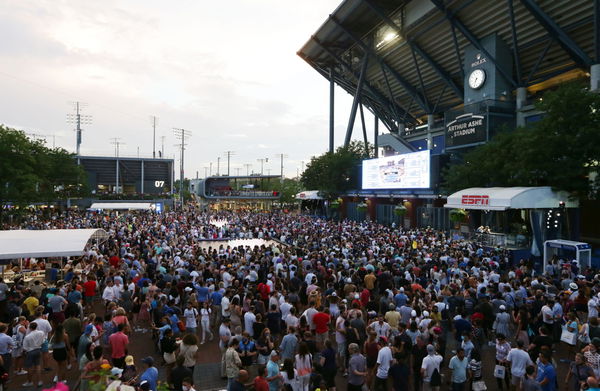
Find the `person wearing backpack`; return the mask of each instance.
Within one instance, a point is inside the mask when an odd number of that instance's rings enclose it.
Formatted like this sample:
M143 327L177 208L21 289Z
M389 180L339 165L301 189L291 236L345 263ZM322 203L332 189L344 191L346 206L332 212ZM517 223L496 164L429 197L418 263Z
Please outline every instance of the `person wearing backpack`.
M433 345L429 344L427 347L427 356L423 360L421 367L421 376L423 380L423 391L439 391L442 382L440 370L440 366L443 359L441 355L437 354Z

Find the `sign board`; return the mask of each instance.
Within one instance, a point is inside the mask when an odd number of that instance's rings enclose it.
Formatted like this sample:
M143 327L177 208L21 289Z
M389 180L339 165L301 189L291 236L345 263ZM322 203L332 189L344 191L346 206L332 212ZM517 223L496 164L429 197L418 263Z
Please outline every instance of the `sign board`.
M487 141L487 120L486 115L470 113L466 113L454 117L446 118L445 124L446 132L446 148L458 147Z
M489 205L489 196L487 195L462 195L461 204L464 205Z
M364 160L362 167L362 189L425 189L430 187L430 150L424 151L416 152L385 157L377 159Z

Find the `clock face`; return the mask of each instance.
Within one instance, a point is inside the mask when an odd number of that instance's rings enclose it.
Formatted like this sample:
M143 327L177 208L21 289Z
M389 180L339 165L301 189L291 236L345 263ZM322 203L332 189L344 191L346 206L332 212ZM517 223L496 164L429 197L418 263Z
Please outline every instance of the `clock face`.
M471 72L471 73L468 80L469 86L473 89L478 89L482 87L484 83L486 78L486 74L484 70L482 69L476 69Z

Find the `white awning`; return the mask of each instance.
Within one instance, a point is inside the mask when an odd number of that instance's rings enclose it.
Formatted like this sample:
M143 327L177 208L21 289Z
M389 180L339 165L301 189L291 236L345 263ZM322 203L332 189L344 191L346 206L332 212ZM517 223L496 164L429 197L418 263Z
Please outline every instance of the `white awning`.
M154 209L154 204L146 202L142 203L126 202L117 203L119 202L102 202L104 203L98 202L100 203L93 203L89 209L94 210L108 209L117 210L147 210Z
M320 195L319 197L319 192L318 190L314 190L312 191L304 191L297 194L296 195L296 199L303 200L323 200L323 199Z
M501 211L509 209L547 209L558 208L561 201L564 202L567 208L573 208L578 207L578 202L569 199L568 193L560 191L554 191L549 187L493 187L491 188L471 188L459 191L449 196L447 200L446 208L460 208L467 209Z
M35 257L56 257L79 256L83 255L85 247L90 239L107 240L108 234L102 229L58 229L54 230L14 230L0 231L0 259L13 259Z

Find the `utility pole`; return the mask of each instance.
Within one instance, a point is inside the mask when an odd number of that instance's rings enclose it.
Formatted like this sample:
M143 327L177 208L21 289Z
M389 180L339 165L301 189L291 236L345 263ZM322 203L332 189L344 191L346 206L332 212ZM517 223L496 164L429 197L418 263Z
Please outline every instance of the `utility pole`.
M304 171L304 161L301 161L301 173L305 172Z
M153 129L153 146L152 151L153 158L156 158L156 131L157 117L155 116L151 116L152 123ZM163 141L163 146L164 144L164 139Z
M261 163L261 169L260 174L263 175L263 167L265 162L268 163L268 158L261 158L256 160Z
M191 137L191 132L187 130L180 128L173 128L174 134L177 139L181 140L180 147L180 199L182 209L183 205L184 199L183 201L184 189L184 157L185 145L187 145L185 142L186 137Z
M230 157L236 153L233 151L225 151L225 154L227 158L227 176L231 175L230 174Z
M220 176L220 157L218 157L217 160L217 176Z
M76 125L76 148L77 164L80 165L80 148L82 140L82 130L81 125L89 125L92 123L92 119L91 115L84 115L80 113L87 104L77 101L73 103L75 114L67 114L67 123L74 124Z
M205 178L207 178L208 174L208 167L205 166L204 168L205 172Z
M253 165L248 163L244 164L245 168L246 166L247 176L249 176L249 170L252 166Z
M110 139L114 141L112 141L111 144L115 145L116 167L116 172L115 189L115 193L119 193L120 192L119 179L119 156L120 146L125 144L121 142L120 143L120 138L115 137Z
M236 176L239 176L240 174L240 172L241 168L239 167L237 167L235 168L236 172Z
M287 155L282 153L280 154L278 154L275 156L280 158L280 169L281 178L280 180L282 184L283 182L284 177L283 172L284 164L283 162L285 157L287 157Z
M161 146L161 158L164 158L165 154L164 156L164 143L166 136L161 136L162 145Z
M210 161L209 176L212 176L212 167L213 163L211 162Z

